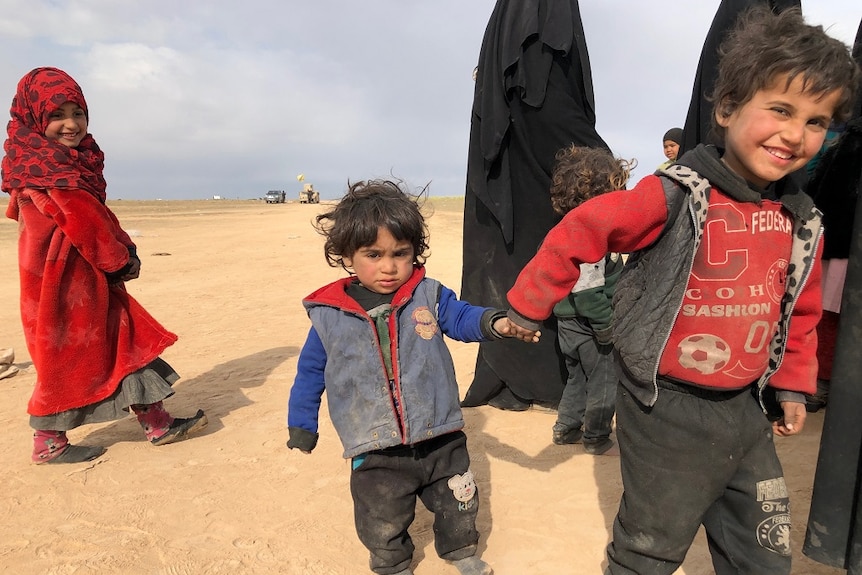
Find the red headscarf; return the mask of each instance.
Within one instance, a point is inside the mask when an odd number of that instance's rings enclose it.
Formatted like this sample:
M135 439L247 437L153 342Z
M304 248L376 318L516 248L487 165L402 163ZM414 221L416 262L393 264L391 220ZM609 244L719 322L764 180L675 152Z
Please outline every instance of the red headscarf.
M10 109L11 119L7 126L7 138L4 144L5 155L2 161L0 190L12 194L14 190L22 188L73 188L85 190L104 203L106 195L106 183L103 175L104 155L91 135L87 134L75 149L44 137L51 113L67 102L73 102L81 107L89 119L88 108L81 88L68 74L56 68L42 67L31 71L20 80ZM7 215L17 220L16 211ZM11 208L17 202L9 202Z

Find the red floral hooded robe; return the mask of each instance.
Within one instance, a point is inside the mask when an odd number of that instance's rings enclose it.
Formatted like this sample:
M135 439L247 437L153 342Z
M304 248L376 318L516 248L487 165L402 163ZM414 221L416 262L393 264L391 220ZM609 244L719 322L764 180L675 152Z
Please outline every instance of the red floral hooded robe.
M106 274L122 269L130 259L130 249L136 247L105 203L106 185L103 175L104 155L89 133L75 149L44 137L50 114L68 100L79 105L90 118L80 86L64 72L55 68L36 68L21 79L12 102L2 163L2 190L11 196L6 216L19 222L20 305L24 334L38 377L27 411L33 416L46 416L96 403L112 395L124 377L148 364L177 339L144 310L126 291L122 282L109 284Z

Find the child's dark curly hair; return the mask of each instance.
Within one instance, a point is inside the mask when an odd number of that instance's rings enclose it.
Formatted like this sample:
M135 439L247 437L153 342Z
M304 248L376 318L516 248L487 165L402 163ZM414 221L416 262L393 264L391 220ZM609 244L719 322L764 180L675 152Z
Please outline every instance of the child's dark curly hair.
M552 206L557 213L564 215L585 201L595 196L611 191L625 189L632 169L636 166L636 161L616 158L607 150L603 148L580 147L572 145L558 151L555 157L556 162L552 176L550 195Z
M414 263L423 265L427 257L429 233L422 210L427 193L427 187L422 187L416 195L403 191L404 181L382 180L348 182L348 191L334 208L317 216L314 224L317 231L326 238L324 249L326 259L330 266L348 269L344 262L344 257L351 258L360 248L374 244L377 240L379 227L385 227L397 240L411 242L414 252Z
M719 48L719 67L713 91L709 99L713 104L718 115L727 118L752 98L757 91L771 88L778 79L783 79L785 90L796 77L801 77L805 93L819 97L835 90L841 90L841 95L834 113L834 120L843 121L849 117L856 92L860 84L860 72L847 45L825 33L823 26L807 25L798 8L787 9L776 15L767 6L755 6L739 16L734 27L726 36ZM725 131L713 116L713 130L718 137L724 139Z

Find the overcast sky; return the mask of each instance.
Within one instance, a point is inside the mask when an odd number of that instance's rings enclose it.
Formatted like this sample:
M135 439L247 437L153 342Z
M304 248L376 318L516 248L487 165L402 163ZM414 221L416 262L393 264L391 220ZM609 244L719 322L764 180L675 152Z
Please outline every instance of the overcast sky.
M90 130L105 152L109 198L152 199L255 198L269 189L284 189L295 198L300 172L328 199L341 196L348 180L395 175L417 186L430 182L431 195L464 195L470 112L473 94L472 72L494 0L237 1L207 0L0 0L0 105L4 119L19 79L35 66L55 66L68 71L82 86L90 108ZM636 179L650 173L663 159L660 139L666 128L683 125L698 57L719 0L582 0L580 6L593 73L599 133L618 155L639 160ZM803 0L803 11L810 22L824 25L835 37L851 44L862 17L861 0Z

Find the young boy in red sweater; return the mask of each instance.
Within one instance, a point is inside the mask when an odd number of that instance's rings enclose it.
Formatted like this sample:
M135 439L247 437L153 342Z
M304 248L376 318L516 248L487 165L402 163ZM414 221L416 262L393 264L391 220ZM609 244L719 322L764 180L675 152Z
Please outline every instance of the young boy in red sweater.
M811 200L787 176L799 169L819 150L831 120L847 118L860 73L847 47L817 27L806 25L797 9L775 14L764 8L747 12L724 43L713 99L715 128L725 147L700 146L682 156L676 164L644 179L631 191L610 192L583 203L551 230L534 259L526 265L509 294L510 321L520 327L519 336L529 338L578 279L580 263L596 261L609 252L631 252L614 296L614 341L618 354L621 382L617 398L617 429L624 491L608 549L608 575L671 574L679 568L701 524L705 527L716 574L789 574L791 562L789 500L782 469L773 445L773 434L788 436L801 432L806 418L804 394L814 392L817 370L815 329L821 314L821 219ZM766 415L774 405L773 423Z

